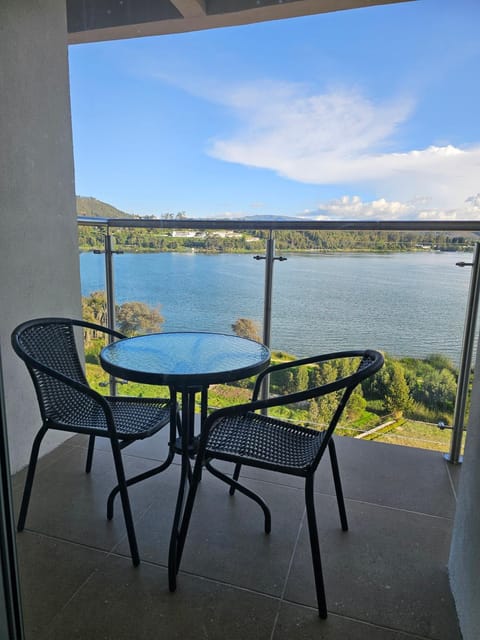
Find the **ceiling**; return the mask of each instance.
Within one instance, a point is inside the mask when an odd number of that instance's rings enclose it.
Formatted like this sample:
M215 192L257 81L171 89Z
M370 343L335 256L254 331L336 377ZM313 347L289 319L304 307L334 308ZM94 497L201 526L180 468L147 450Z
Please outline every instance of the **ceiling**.
M212 28L247 24L252 23L385 4L391 4L405 0L66 0L67 14L68 40L70 44L193 31Z

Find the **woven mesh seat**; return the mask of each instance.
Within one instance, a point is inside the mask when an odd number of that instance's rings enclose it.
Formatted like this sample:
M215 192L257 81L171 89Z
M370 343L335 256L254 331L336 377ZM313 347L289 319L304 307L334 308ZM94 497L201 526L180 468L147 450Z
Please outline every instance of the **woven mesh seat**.
M119 438L126 440L134 439L132 440L142 439L149 437L157 432L161 425L167 424L170 418L170 401L158 399L127 400L123 398L109 398L108 401L111 408L116 429Z
M53 429L90 435L86 468L87 473L91 470L94 448L95 437L107 437L111 443L118 483L109 496L107 506L107 518L113 517L113 502L116 494L120 492L133 562L138 565L139 558L127 488L128 486L162 471L171 463L174 454L172 446L166 461L160 466L127 480L124 473L121 450L135 441L152 436L170 422L170 443L175 439L178 416L175 402L170 399L101 396L89 386L79 357L74 329L89 330L119 339L124 338L122 334L92 323L64 318L42 318L21 324L12 334L12 345L17 354L23 359L31 375L36 391L43 423L33 443L18 524L19 532L24 528L40 445L48 429Z
M104 397L111 410L117 436L121 440L137 440L152 436L170 420L170 401L163 399L140 399L116 397ZM99 436L109 437L108 424L104 409L94 401L88 402L83 401L77 405L70 405L57 412L53 410L49 412L49 427L62 430L93 434Z
M378 352L369 350L364 351L347 351L317 356L271 366L259 375L256 381L251 402L220 409L210 414L203 424L192 480L179 537L177 556L177 568L179 566L203 466L230 486L230 495L237 491L254 500L263 509L265 533L269 533L271 528L271 514L263 499L239 481L242 465L276 471L305 478L305 500L319 615L322 619L327 617L327 611L314 502L314 474L324 453L328 447L342 530L348 530L347 519L334 441L332 436L349 398L356 386L383 366L383 356ZM255 412L273 407L305 402L329 396L329 406L333 408L330 420L324 432L290 424L283 420ZM293 373L285 370L307 367L313 380L326 380L323 384L262 400L257 399L265 376L282 373L283 379L293 380ZM213 466L215 459L234 462L236 467L231 477ZM339 377L332 380L334 370ZM309 375L299 379L309 380Z
M315 460L324 438L324 432L295 426L263 415L250 412L243 416L229 416L215 422L209 434L206 452L207 457L229 460L241 457L244 464L250 464L300 475L305 475Z

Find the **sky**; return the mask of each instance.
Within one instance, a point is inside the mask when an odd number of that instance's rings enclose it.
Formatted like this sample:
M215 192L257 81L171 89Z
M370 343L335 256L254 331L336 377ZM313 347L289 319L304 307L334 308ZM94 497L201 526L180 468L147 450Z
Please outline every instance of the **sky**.
M69 46L69 55L76 190L77 195L94 197L129 213L152 215L183 212L189 217L233 217L278 215L315 220L480 220L480 0L420 0L410 2L198 32Z

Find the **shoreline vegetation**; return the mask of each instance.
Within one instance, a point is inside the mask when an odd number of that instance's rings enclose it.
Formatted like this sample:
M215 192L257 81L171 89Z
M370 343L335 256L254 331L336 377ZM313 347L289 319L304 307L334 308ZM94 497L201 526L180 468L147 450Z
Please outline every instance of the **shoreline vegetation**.
M361 252L370 253L415 252L472 251L477 237L473 234L453 235L446 232L336 231L309 231L277 230L275 234L276 250L287 253L317 253L321 254ZM190 252L207 253L256 253L263 250L269 232L262 231L174 230L142 228L115 228L113 234L116 250L134 253ZM104 249L104 231L101 227L79 226L79 251L84 252Z

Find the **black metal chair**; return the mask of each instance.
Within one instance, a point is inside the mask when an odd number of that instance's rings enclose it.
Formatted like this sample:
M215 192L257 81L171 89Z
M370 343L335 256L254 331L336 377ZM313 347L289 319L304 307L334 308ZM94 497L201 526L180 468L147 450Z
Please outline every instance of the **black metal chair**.
M261 498L238 482L240 471L242 465L266 469L305 478L305 499L319 615L322 619L327 617L327 611L314 503L314 474L328 445L341 524L344 531L348 529L347 519L334 441L332 436L349 398L357 385L380 369L383 364L383 356L376 350L347 351L312 357L271 366L259 375L254 388L252 402L220 409L210 414L203 425L192 481L179 534L177 557L177 572L180 563L201 471L203 465L216 476L230 485L230 494L237 490L256 501L264 512L266 533L270 532L271 518L269 509ZM272 376L280 371L302 366L312 367L335 361L342 363L355 358L354 372L331 380L332 370L324 376L328 381L308 389L274 397L264 400L257 400L265 376ZM296 403L330 395L336 393L333 411L328 426L322 431L300 426L255 412L266 408ZM215 459L233 462L236 466L232 478L214 468L210 462Z
M15 351L25 363L31 375L37 395L42 421L42 426L34 439L17 527L19 532L24 529L34 476L41 442L49 429L90 435L85 472L91 471L95 437L104 437L110 440L118 483L108 498L107 516L110 520L113 516L113 502L116 492L120 494L133 564L138 565L140 560L127 487L165 469L173 459L174 453L172 446L165 462L161 466L126 480L121 450L136 441L152 436L170 422L170 442L175 442L178 414L173 394L170 399L102 396L90 387L81 364L76 342L75 327L93 330L118 339L126 337L119 332L85 321L63 318L40 318L22 323L12 332L12 344Z

